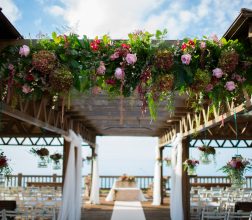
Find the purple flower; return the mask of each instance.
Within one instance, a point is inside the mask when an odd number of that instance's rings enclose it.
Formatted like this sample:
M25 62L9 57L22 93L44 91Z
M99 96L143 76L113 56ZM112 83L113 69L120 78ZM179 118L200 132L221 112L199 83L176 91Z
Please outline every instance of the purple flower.
M213 88L213 85L212 84L208 84L205 89L206 92L210 92Z
M217 78L221 78L223 76L223 72L220 68L216 68L211 72L213 72L213 76L215 76Z
M233 81L230 81L226 82L225 88L229 91L233 91L236 87L235 83Z
M115 77L120 80L124 79L125 74L122 68L116 68L115 73Z
M119 58L120 55L119 52L116 52L110 56L110 58L112 61L118 58Z
M246 78L241 76L237 74L233 74L232 77L232 79L234 79L239 82L242 83L246 80Z
M200 47L201 49L205 49L206 47L206 42L202 41L201 43L200 41Z
M132 54L128 53L126 57L126 60L128 64L132 64L132 65L137 61L137 57L136 54Z
M101 60L100 65L97 69L98 70L96 70L98 75L104 75L106 70L106 69L105 65L103 61L102 62Z
M21 46L23 47L20 47L19 54L22 56L20 57L24 56L26 57L30 54L30 50L29 46L25 45Z
M189 54L185 54L181 56L181 60L183 64L189 65L191 60L191 55Z

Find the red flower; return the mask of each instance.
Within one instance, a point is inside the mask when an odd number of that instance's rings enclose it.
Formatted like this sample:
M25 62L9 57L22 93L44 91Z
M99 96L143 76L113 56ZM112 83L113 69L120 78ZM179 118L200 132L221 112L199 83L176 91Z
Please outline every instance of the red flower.
M236 164L236 169L240 169L243 168L243 165L241 161L237 161Z
M97 51L99 49L99 45L94 41L90 43L90 46L93 51Z
M121 45L123 48L130 49L130 45L128 44L122 43Z
M114 79L107 79L106 82L108 85L115 85L116 84L116 80Z
M187 47L186 43L184 43L181 45L181 49L184 51Z
M189 40L188 42L188 46L189 45L193 47L195 46L195 44L193 40Z
M33 81L34 81L35 78L34 77L32 74L30 74L26 76L26 80L30 82Z

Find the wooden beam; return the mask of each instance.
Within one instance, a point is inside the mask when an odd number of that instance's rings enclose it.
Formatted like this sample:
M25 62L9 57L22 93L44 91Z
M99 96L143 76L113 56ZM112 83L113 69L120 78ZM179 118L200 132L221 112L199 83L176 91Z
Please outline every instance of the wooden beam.
M2 107L0 110L0 112L9 116L25 122L36 126L52 132L63 135L67 135L67 132L64 130L51 125L45 122L35 118L18 110L12 108L6 104L5 103L1 103Z

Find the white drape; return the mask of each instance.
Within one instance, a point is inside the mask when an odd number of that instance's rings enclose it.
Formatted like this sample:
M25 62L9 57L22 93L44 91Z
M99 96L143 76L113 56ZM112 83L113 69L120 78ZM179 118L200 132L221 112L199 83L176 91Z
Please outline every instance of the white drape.
M171 178L171 185L170 206L170 211L171 219L174 220L183 220L184 218L183 212L182 193L182 142L182 134L178 133L175 139L172 143L172 150L171 163L172 167Z
M92 178L92 182L90 198L90 203L95 204L100 204L99 191L100 188L99 183L99 175L98 158L98 145L95 146L95 151L96 157L93 162L93 167L92 174L93 174Z
M70 146L67 165L64 182L62 199L62 203L59 214L58 219L59 220L80 220L81 218L81 169L82 165L81 146L82 141L83 141L80 135L77 136L74 131L70 130L69 131L69 136L65 137L64 137L66 141L70 142ZM76 146L77 153L77 157L75 160L75 148Z
M153 192L153 201L152 205L160 205L161 203L161 187L160 189L161 183L160 181L161 177L161 172L160 165L161 165L159 160L158 159L158 158L161 159L163 158L160 158L160 151L159 146L156 146L155 153L156 158L155 165L154 177Z

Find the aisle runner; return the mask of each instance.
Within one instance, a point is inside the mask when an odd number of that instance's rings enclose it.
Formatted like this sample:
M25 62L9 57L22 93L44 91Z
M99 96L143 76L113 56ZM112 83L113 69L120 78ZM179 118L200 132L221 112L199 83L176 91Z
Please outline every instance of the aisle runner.
M136 201L129 201L131 202L125 201L115 201L112 215L111 220L146 220L142 206L140 202Z

